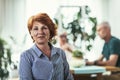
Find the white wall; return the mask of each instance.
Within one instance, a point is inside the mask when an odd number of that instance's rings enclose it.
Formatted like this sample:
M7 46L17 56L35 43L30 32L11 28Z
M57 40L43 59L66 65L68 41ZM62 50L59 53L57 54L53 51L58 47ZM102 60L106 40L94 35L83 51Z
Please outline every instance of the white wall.
M120 3L119 5L120 1L120 0L110 0L109 5L109 18L108 18L111 25L112 30L112 34L119 38L120 38L120 8L119 10L120 6Z
M1 29L1 36L6 39L8 40L9 38L9 36L13 36L21 41L21 39L23 36L25 31L24 27L26 26L25 23L25 1L23 0L1 0L1 4L3 5L0 5L1 9L2 8L0 12L1 12L0 17L1 21L0 24L2 28Z
M60 5L76 5L74 6L88 5L90 7L91 11L91 15L97 17L98 23L105 20L110 22L112 30L112 34L120 38L119 25L120 27L119 18L120 11L119 8L120 7L119 5L120 1L118 0L0 0L0 32L0 36L4 37L7 40L9 40L9 36L11 35L15 37L20 44L26 33L27 35L27 41L26 45L29 47L30 44L32 44L32 41L28 33L27 28L27 21L30 16L39 12L45 12L49 14L51 18L54 18L55 15L58 10L59 13L58 9ZM96 51L95 53L100 52L101 50L101 46L97 47L96 46L94 47ZM96 44L98 41L98 39L96 39ZM99 44L102 45L102 43Z
M101 7L102 11L101 9L102 14L98 16L101 17L101 21L100 19L99 22L104 21L108 21L109 22L111 26L112 34L117 37L120 38L120 30L119 32L120 26L120 21L119 23L120 19L120 15L119 17L120 13L120 8L119 10L120 4L119 6L120 0L101 0Z
M0 35L1 37L3 27L4 25L4 21L5 11L5 7L4 6L5 2L2 0L0 0Z
M60 4L59 5L59 0L26 0L26 5L27 9L26 10L27 18L31 17L30 16L40 12L44 12L48 14L51 18L53 18Z
M81 6L82 5L86 5L90 6L92 15L98 18L98 20L102 20L101 13L103 16L102 12L101 3L102 5L101 0L75 0L77 1L71 0L0 0L0 13L1 11L0 16L0 33L1 33L0 35L4 37L4 38L8 38L11 34L12 35L18 39L21 40L21 39L25 34L27 31L27 27L26 29L27 25L26 27L27 20L30 16L39 12L47 12L50 16L52 18L54 17L60 5L77 5Z
M98 21L102 21L104 17L107 18L106 14L102 13L107 10L107 6L103 11L103 6L106 6L107 2L106 0L0 0L0 12L3 12L1 13L0 14L0 26L3 26L1 27L0 28L0 32L2 37L3 37L8 41L10 41L9 36L11 35L16 39L18 43L17 45L21 45L18 47L21 47L22 40L24 39L25 34L27 34L27 43L23 46L31 47L28 45L32 44L32 42L31 38L28 33L27 26L27 21L30 16L39 12L45 12L49 14L51 18L55 18L54 17L58 10L59 6L64 5L70 5L77 6L88 5L90 7L91 11L91 15L95 17L97 17Z

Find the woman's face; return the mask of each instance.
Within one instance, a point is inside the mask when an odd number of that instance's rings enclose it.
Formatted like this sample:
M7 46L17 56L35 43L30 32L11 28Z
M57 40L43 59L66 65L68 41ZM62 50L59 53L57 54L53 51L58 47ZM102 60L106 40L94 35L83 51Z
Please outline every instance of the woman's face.
M37 21L35 21L34 23L33 21L33 26L31 32L30 30L31 34L31 35L33 39L35 42L35 43L39 44L43 44L48 43L48 42L50 38L50 32L47 26Z

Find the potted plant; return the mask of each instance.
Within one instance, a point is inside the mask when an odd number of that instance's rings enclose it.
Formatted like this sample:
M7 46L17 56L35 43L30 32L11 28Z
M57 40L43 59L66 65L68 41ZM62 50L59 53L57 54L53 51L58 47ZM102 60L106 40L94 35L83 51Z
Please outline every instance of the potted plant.
M79 50L74 50L72 53L74 58L75 57L81 59L83 58L83 52L82 52Z
M1 38L0 39L0 80L6 80L9 76L9 72L8 67L11 63L12 62L11 59L11 50L8 46L7 42Z

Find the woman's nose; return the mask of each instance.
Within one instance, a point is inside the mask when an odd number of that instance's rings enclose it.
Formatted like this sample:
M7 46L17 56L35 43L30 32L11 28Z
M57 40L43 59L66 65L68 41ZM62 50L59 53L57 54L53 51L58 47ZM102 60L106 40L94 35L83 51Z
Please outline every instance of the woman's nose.
M39 29L38 30L39 33L43 32L43 29L41 28Z

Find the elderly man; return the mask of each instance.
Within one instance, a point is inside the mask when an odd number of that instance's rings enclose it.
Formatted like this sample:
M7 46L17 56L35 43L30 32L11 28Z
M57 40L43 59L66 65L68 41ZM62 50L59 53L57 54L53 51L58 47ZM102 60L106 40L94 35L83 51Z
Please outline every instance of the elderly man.
M120 67L120 40L117 38L111 35L111 31L110 26L108 22L103 22L97 26L97 32L100 37L101 38L105 41L104 46L102 52L102 53L99 58L100 59L95 60L97 61L91 62L88 61L86 64L90 65L94 65L107 66L113 66ZM120 74L119 77L117 76L112 75L111 77L107 77L107 78L111 78L109 79L108 80L112 80L111 79L114 80L120 80ZM103 60L105 57L106 60L105 61ZM105 76L105 80L107 80L107 79L106 78ZM114 77L116 78L113 78Z

